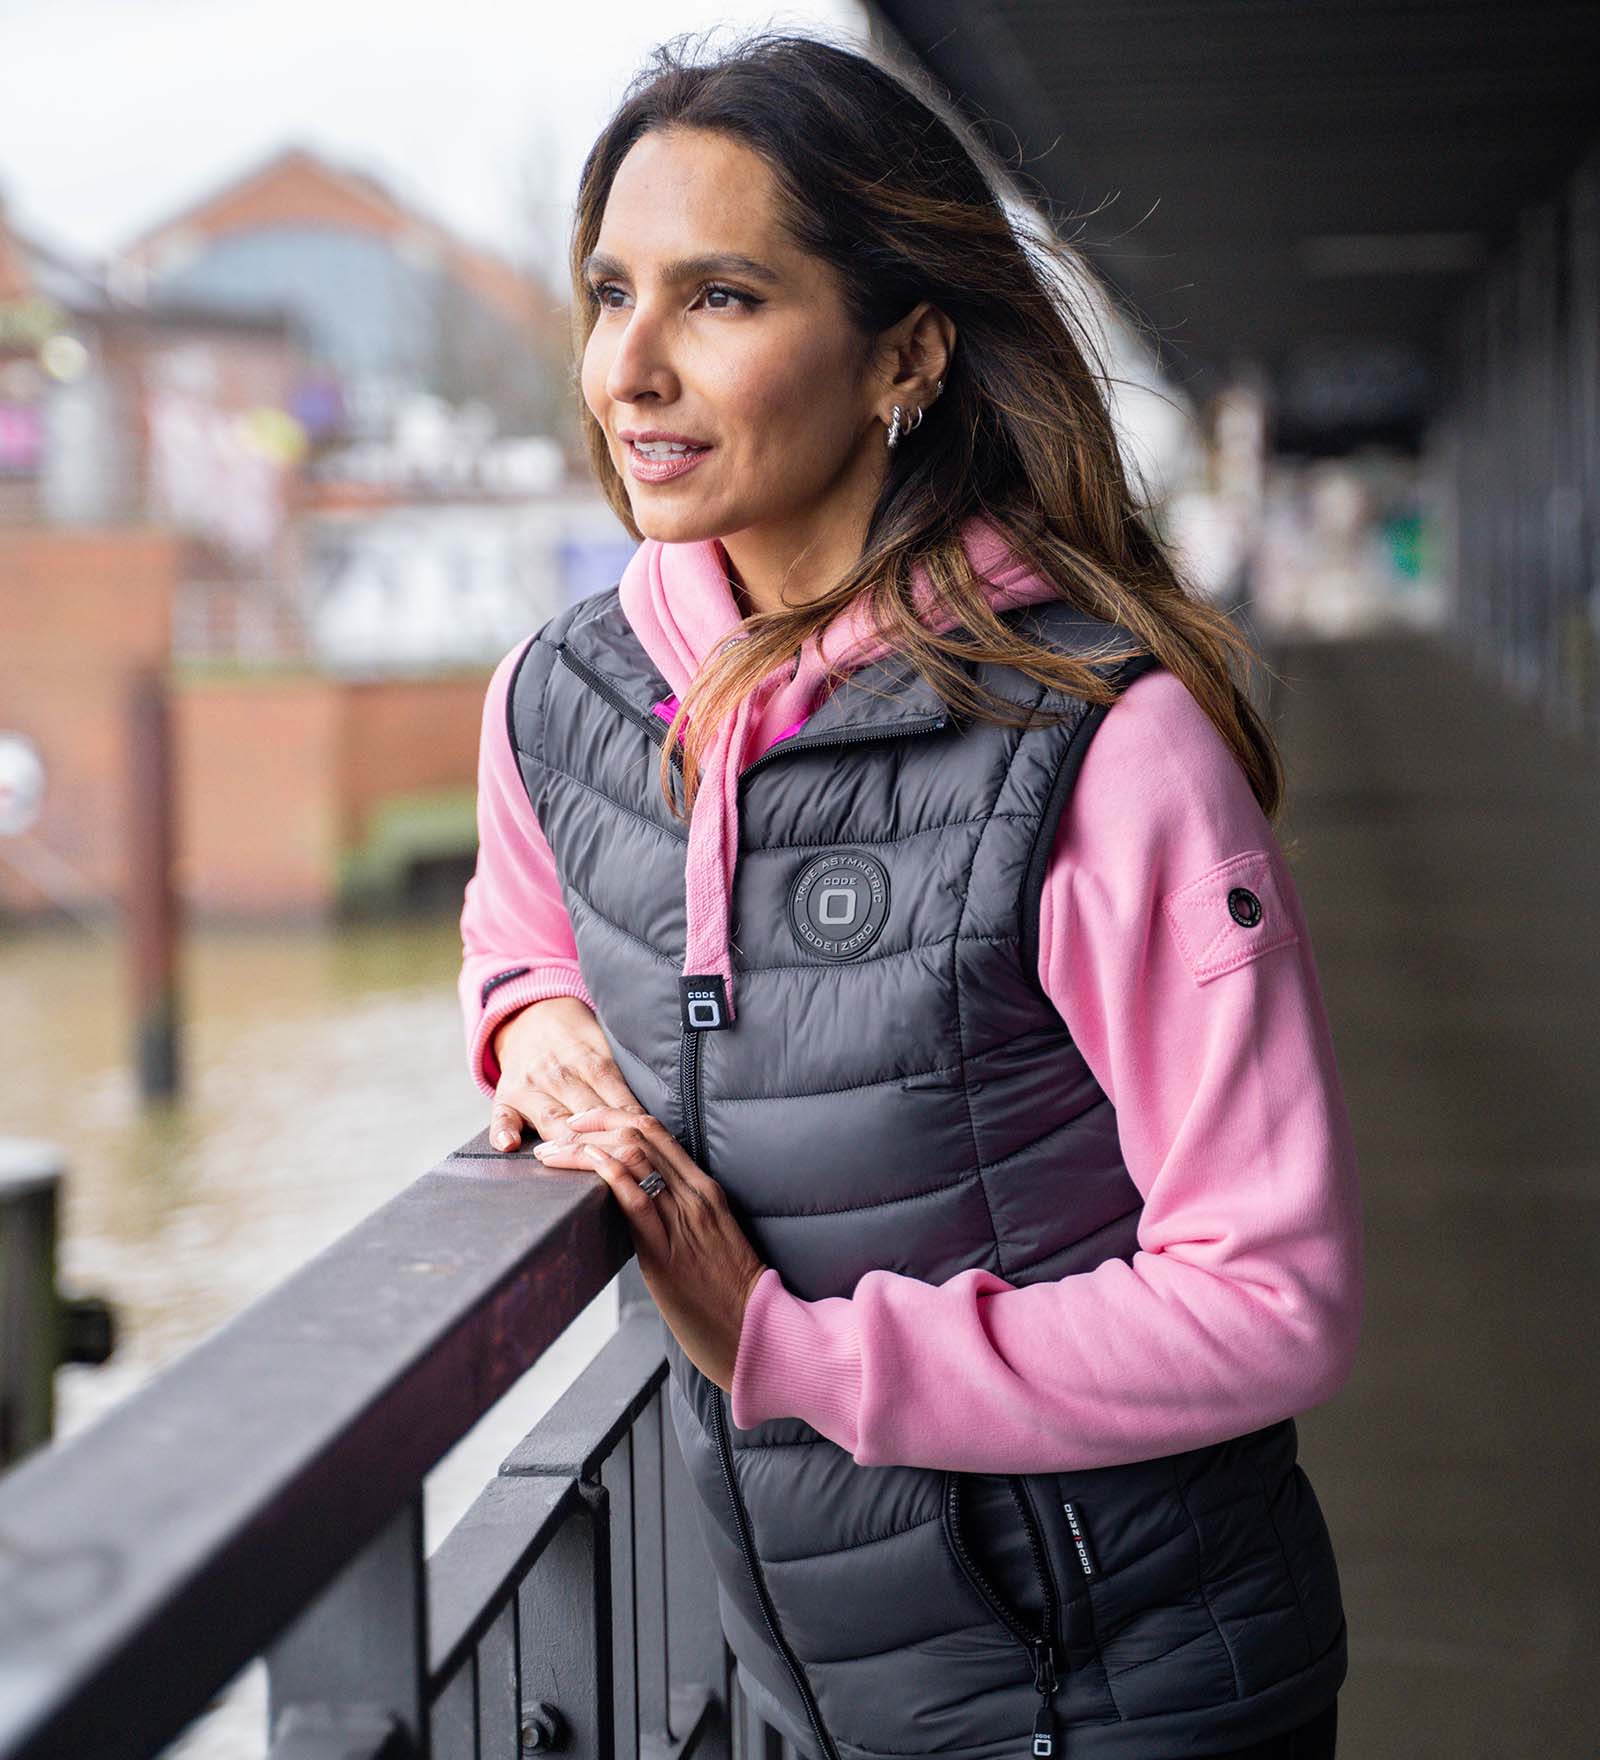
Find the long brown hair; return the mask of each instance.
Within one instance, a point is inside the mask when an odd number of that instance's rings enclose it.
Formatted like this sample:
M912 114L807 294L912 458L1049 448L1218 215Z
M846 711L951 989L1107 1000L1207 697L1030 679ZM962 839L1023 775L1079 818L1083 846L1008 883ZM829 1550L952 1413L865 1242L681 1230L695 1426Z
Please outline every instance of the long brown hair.
M1110 381L1075 288L1082 271L1067 246L1016 229L974 152L938 111L949 100L853 50L803 35L759 31L713 59L693 60L677 37L655 48L592 147L581 174L571 241L575 355L580 364L599 310L581 268L596 245L609 192L624 157L645 132L672 127L716 132L757 152L775 177L790 237L833 269L867 361L876 336L925 298L945 312L958 329L943 391L910 438L895 449L857 561L834 588L791 610L754 613L697 674L664 741L659 776L666 801L675 801L670 754L684 732L684 811L693 801L700 761L724 715L859 595L894 652L908 659L953 710L1015 726L1050 719L980 689L961 662L1003 662L1056 691L1108 704L1118 693L1094 668L1133 653L1150 652L1183 681L1236 755L1268 820L1280 811L1284 773L1274 739L1231 671L1259 658L1224 610L1190 590L1127 482L1105 391ZM983 514L1066 601L1125 630L1134 642L1082 657L1028 642L993 611L972 568L958 531L970 514ZM642 539L601 425L579 397L585 445L606 499L633 537ZM911 589L917 562L956 625L936 632L917 615Z

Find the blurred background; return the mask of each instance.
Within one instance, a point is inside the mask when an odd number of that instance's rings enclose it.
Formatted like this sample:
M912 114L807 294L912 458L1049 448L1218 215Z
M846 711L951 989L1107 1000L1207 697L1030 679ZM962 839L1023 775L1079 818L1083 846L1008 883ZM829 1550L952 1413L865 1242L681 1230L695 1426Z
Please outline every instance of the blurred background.
M1260 682L1291 768L1287 819L1363 1157L1373 1258L1366 1349L1350 1388L1302 1423L1305 1456L1339 1544L1353 1631L1342 1750L1358 1757L1596 1753L1595 1355L1588 1339L1596 1255L1596 757L1600 737L1600 10L1590 5L1056 3L727 5L556 7L381 7L366 0L10 0L0 26L0 1129L62 1150L61 1282L115 1309L115 1352L57 1374L56 1434L79 1430L483 1126L455 1000L460 896L475 855L474 768L483 693L493 662L564 604L615 582L633 546L590 480L578 443L563 253L581 159L647 47L679 31L776 25L861 43L934 72L990 134L1020 222L1059 227L1078 245L1111 363L1126 454L1194 582L1248 625L1273 673ZM601 1301L430 1483L429 1531L441 1534L504 1446L576 1372L615 1319ZM217 1757L261 1752L260 1680L249 1670L174 1751Z

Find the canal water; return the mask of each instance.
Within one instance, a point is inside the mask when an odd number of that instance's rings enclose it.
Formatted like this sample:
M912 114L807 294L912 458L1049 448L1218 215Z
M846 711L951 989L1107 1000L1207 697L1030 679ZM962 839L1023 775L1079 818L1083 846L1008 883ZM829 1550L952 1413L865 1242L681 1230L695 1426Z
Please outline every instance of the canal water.
M0 1134L46 1139L60 1146L65 1162L59 1277L64 1291L104 1296L116 1310L117 1352L104 1367L67 1366L57 1373L57 1438L78 1432L484 1127L488 1105L469 1079L455 985L461 946L455 913L325 927L203 928L190 932L183 963L185 1098L155 1113L141 1107L131 1071L124 949L111 931L82 929L0 929ZM425 1544L431 1553L521 1435L572 1380L615 1326L615 1292L604 1291L502 1402L431 1472L425 1488ZM174 1760L255 1760L266 1753L264 1665L252 1662L166 1753Z

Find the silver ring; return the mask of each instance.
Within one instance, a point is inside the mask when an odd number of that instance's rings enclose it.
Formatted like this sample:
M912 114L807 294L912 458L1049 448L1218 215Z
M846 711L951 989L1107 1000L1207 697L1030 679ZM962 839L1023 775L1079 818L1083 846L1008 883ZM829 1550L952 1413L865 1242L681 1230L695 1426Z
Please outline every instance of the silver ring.
M667 1182L659 1170L652 1170L648 1176L640 1182L640 1190L654 1199L666 1187Z

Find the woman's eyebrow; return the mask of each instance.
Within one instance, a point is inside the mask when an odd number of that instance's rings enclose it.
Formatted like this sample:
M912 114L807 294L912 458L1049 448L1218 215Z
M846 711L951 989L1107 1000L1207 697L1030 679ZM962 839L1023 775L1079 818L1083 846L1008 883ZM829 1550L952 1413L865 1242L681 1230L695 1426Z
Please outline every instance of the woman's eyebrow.
M669 282L680 282L718 273L739 275L775 284L781 279L777 271L762 262L741 254L722 252L704 254L668 261L661 266L662 279ZM596 252L585 258L581 267L584 277L595 274L626 275L625 266L617 259L605 253Z

